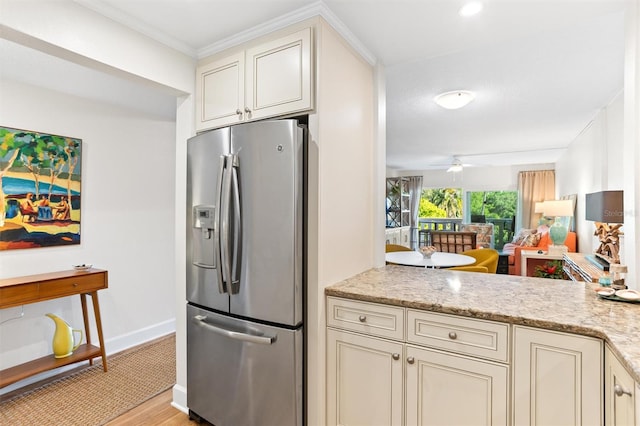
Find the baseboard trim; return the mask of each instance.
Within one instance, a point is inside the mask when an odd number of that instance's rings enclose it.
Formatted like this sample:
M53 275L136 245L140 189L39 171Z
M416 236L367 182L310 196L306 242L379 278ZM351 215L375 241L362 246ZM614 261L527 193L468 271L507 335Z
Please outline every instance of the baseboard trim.
M176 330L176 319L172 319L129 333L106 340L105 345L106 351L108 356L122 351L159 338L175 332Z
M177 384L173 388L173 400L171 405L175 408L188 415L187 401L187 397L186 388Z

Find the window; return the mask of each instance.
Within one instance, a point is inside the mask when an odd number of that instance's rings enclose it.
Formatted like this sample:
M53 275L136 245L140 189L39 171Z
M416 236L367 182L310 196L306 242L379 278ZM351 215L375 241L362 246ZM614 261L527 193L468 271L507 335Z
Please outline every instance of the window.
M458 188L438 188L436 189L427 189L423 190L420 202L419 215L419 229L450 230L454 231L459 229L463 216L462 190Z
M512 240L515 226L515 217L517 206L517 191L483 191L481 192L467 192L467 205L470 206L469 211L469 216L470 222L485 222L494 224L494 249L501 250L504 244Z

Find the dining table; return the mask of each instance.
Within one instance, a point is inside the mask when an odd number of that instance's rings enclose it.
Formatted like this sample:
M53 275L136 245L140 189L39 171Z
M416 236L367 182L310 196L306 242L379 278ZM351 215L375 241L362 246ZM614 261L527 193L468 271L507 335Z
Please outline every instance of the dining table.
M398 251L396 252L389 252L385 254L385 260L390 263L410 266L414 266L430 268L441 268L471 265L477 260L473 257L461 254L444 252L434 252L430 258L425 258L420 252L414 251Z

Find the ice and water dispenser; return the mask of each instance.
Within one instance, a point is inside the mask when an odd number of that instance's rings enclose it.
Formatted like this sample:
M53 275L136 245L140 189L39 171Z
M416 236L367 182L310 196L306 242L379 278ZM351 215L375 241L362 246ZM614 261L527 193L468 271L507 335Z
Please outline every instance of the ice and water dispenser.
M212 269L216 267L215 260L214 238L215 232L215 222L214 218L215 206L205 205L193 206L193 236L192 241L193 257L192 255L193 264L200 267Z

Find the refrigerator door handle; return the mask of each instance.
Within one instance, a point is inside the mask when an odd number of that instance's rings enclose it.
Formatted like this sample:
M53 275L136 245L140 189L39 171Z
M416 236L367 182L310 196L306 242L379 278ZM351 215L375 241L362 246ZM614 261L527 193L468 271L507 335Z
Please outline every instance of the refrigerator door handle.
M232 280L231 273L231 260L229 249L230 217L231 188L233 175L232 155L225 155L223 172L220 207L220 248L221 260L222 278L227 292L231 292L231 284Z
M193 318L196 323L215 333L225 336L232 339L237 340L260 344L269 345L273 344L276 340L276 337L264 336L259 336L233 331L206 322L207 316L203 315L195 315Z
M229 260L232 261L230 283L230 293L237 293L239 290L238 286L239 280L240 260L240 244L242 236L242 225L239 182L238 177L238 168L239 166L237 153L230 155L230 161L232 165L232 182L234 213L234 220L233 251L232 258Z
M222 266L220 255L221 241L220 237L221 229L221 217L222 195L225 161L225 156L221 154L220 159L219 173L218 180L218 185L216 189L216 201L218 205L215 210L214 245L214 257L217 259L218 267L216 268L218 281L218 289L221 294L227 292L227 288L223 277Z

